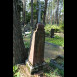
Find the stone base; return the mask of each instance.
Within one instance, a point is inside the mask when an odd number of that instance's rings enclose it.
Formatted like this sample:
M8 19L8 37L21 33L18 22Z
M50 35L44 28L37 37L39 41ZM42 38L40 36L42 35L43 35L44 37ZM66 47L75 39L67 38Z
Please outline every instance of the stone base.
M34 65L36 66L31 65L31 64L27 59L26 61L26 67L27 67L29 72L31 73L29 74L33 74L38 72L42 70L43 70L43 69L46 64L44 61L42 64Z

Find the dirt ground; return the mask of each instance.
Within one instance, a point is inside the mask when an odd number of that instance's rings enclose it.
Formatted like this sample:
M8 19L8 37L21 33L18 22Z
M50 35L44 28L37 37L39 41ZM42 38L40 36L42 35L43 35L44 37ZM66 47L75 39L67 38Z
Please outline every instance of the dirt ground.
M44 55L44 59L50 58L50 59L55 58L57 58L55 57L59 55L64 56L64 50L61 48L57 46L52 45L45 43Z
M26 66L27 65L19 65L18 68L19 66L20 77L45 77L47 76L43 76L43 71L37 72L36 74L32 75L30 74Z
M56 35L60 36L64 38L64 34L62 33L53 33Z

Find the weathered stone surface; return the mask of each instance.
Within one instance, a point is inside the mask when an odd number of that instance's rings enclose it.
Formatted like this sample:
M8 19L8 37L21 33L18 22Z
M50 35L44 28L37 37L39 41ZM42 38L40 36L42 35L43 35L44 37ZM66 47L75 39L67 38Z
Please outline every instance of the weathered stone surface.
M31 64L27 59L26 63L26 67L27 67L30 74L33 74L38 72L44 69L44 68L46 64L46 62L44 62L40 64L36 64L35 66L31 65Z
M19 65L18 68L19 66L19 70L18 70L20 74L20 76L18 77L46 77L43 72L44 71L40 71L36 73L33 74L35 75L31 75L27 67L25 66L27 65Z
M29 57L27 62L26 62L28 66L29 70L30 68L30 73L41 70L42 69L44 64L45 64L44 61L44 50L45 36L44 25L40 23L39 22L36 26L36 28L34 32L33 33L31 44Z
M29 59L30 63L34 66L34 65L43 63L44 61L44 46L45 36L44 25L43 25L39 23L38 22L36 29L33 34L31 46L30 51Z

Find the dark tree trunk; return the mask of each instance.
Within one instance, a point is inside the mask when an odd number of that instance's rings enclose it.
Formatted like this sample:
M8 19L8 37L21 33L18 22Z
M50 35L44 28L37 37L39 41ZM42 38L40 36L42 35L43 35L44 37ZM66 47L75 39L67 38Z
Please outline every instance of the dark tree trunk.
M43 23L45 24L46 12L47 8L47 4L48 0L45 0L45 7L44 12Z
M25 18L26 11L25 13L26 9L26 0L23 0L23 22L25 27L26 21L26 16Z
M57 25L59 25L59 18L58 17L59 13L58 9L59 11L59 0L57 0Z
M52 1L51 3L51 25L52 23Z
M21 63L24 63L27 57L27 55L23 41L21 28L20 23L20 15L18 11L16 4L17 6L17 4L16 0L13 0L13 65Z
M24 29L23 33L25 33L25 29L26 21L26 11L25 13L26 9L26 0L23 0L23 25Z
M33 29L33 0L31 0L31 26Z

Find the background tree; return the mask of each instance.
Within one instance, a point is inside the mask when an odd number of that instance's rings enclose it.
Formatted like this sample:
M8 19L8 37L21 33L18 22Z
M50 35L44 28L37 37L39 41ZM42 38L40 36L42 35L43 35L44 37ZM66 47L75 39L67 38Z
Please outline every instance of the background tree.
M48 0L47 9L46 13L47 11L46 16L46 24L48 24L55 25L53 24L57 25L62 24L60 23L64 21L64 20L63 16L64 18L64 9L63 11L64 7L63 4L64 6L64 0Z
M45 0L45 4L44 13L43 22L45 25L45 19L46 15L47 5L48 0Z
M55 24L59 25L57 24L59 24L58 14L59 16L58 12L59 8L59 0L56 1L57 5L56 10L55 20Z
M26 0L23 0L23 21L25 27L26 21Z
M20 23L20 9L19 0L13 0L13 66L15 64L24 63L27 57L27 53L25 49L25 47L23 41L22 33Z
M31 25L33 28L33 0L31 0Z

